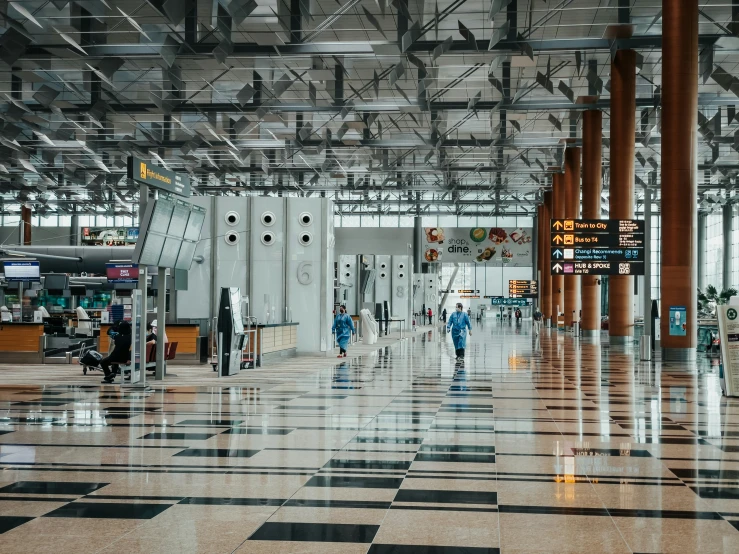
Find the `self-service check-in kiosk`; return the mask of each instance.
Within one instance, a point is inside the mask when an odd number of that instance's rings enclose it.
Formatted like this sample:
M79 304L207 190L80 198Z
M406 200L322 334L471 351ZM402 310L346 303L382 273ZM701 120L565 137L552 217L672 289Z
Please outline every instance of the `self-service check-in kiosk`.
M245 337L241 311L241 293L239 287L223 287L221 290L218 317L217 334L218 376L223 377L233 375L240 371Z

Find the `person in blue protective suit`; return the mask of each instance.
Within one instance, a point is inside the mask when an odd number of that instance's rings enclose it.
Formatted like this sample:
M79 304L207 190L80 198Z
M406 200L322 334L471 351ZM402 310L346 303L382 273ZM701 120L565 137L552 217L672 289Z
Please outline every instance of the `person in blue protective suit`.
M466 330L471 337L471 324L468 314L463 311L463 305L459 302L456 306L456 311L450 315L447 324L447 332L451 332L456 352L456 360L463 360L464 358L466 343Z
M332 333L335 333L340 349L339 358L347 356L347 348L352 334L356 334L356 332L352 319L346 312L346 307L341 305L332 327Z

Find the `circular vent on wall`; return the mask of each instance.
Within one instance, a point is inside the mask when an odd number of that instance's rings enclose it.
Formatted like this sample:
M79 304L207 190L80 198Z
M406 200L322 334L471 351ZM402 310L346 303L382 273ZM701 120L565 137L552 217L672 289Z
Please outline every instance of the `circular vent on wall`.
M269 246L273 245L275 242L275 237L274 233L270 232L263 232L261 236L261 241L264 245Z
M264 226L271 226L275 224L276 218L274 214L274 213L267 211L268 212L264 212L261 216L261 221Z
M311 233L307 232L303 232L298 235L298 239L299 243L303 246L307 246L311 244L313 240L313 236Z
M403 274L402 272L398 274L398 277L402 279L403 277L404 279L404 272Z
M400 263L398 266L399 269L404 269L405 265L404 267L404 263Z
M306 212L304 212L299 215L298 220L301 225L306 227L311 225L313 221L313 217L310 213Z
M239 242L240 236L237 232L233 231L229 231L224 235L224 239L227 244L230 245L235 245Z
M225 221L227 225L232 226L237 225L240 221L240 214L234 211L230 211L225 214Z

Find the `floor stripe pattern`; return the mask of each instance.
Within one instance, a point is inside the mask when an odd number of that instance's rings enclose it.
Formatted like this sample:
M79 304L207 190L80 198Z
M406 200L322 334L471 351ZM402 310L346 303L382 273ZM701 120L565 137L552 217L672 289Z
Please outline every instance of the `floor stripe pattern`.
M105 553L126 552L439 554L533 552L739 552L739 400L720 396L717 367L705 358L696 364L640 363L630 347L614 347L548 331L534 338L528 326L488 323L475 327L464 362L456 362L449 336L430 328L406 340L359 351L346 360L290 361L290 367L265 367L214 386L165 383L146 393L85 381L36 384L26 368L0 367L0 549L4 552Z

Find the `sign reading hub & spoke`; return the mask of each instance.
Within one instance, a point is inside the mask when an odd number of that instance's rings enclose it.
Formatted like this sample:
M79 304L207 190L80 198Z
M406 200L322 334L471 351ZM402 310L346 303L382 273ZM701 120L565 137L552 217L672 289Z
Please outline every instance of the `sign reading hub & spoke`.
M552 219L550 227L551 233L551 275L643 275L645 259L644 240L644 220L615 220Z

